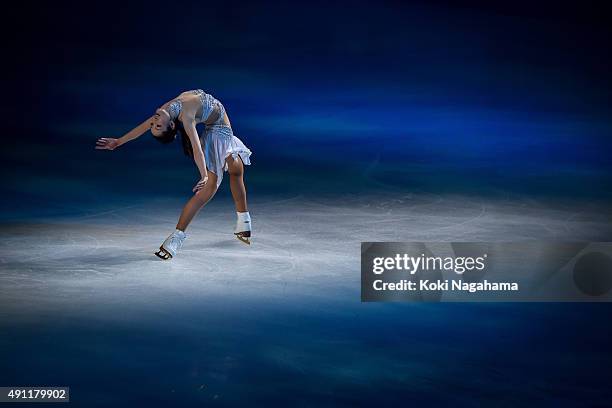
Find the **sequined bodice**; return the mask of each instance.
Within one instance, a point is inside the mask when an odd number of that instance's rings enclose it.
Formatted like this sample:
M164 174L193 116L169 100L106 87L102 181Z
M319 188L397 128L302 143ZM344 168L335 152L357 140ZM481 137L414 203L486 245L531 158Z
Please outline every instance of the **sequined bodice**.
M205 122L216 108L221 118L223 116L222 109L223 111L222 105L211 95L200 89L193 90L184 92L183 94L190 94L197 95L199 98L202 106L200 115L195 119L199 122ZM172 121L173 120L177 120L182 110L182 102L178 97L163 105L161 108L167 111Z
M198 119L199 121L203 121L205 120L209 113L208 112L206 100L206 93L201 89L191 90L190 92L199 97L202 107L202 112L199 118ZM205 116L206 113L206 117Z
M178 99L174 99L162 107L164 109L167 111L171 119L172 120L176 120L180 114L180 113L182 109L182 102Z
M189 91L195 95L198 95L202 103L204 103L206 94L202 89L199 89L195 90Z

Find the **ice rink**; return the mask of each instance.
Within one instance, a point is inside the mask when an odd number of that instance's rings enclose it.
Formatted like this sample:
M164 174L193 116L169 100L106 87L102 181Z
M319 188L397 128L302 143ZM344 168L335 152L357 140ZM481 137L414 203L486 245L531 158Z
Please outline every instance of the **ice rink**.
M562 406L563 398L550 390L568 387L594 404L611 395L601 385L598 369L587 368L589 359L597 359L599 368L612 363L603 338L609 338L611 329L601 321L610 315L608 305L426 304L360 304L360 241L469 241L578 240L609 241L612 236L611 209L601 202L533 199L514 195L488 199L467 196L406 193L386 193L377 195L254 197L249 204L255 234L250 247L232 237L235 215L230 197L215 198L192 223L183 250L171 261L158 260L152 253L173 229L184 200L164 199L105 206L95 209L66 209L63 215L18 219L2 223L0 257L0 369L17 385L43 384L72 387L72 403L85 406L192 403L207 402L222 406L238 404L245 397L258 404L287 403L293 398L303 405L358 405L372 398L389 403L402 401L447 403L454 394L456 406L472 405L468 394L475 393L481 401L497 402L498 394L512 389L508 402L537 397L545 405ZM585 368L578 383L564 377L564 369L577 366L568 352L576 347L584 348ZM537 382L531 387L519 386L521 373L529 369ZM520 359L509 349L529 344L530 350ZM581 347L581 334L603 339ZM572 332L559 336L567 322L572 323ZM434 392L441 385L459 394Z
M287 197L282 199L263 198L250 204L254 231L253 245L247 246L232 237L235 215L231 201L225 197L212 201L200 213L188 231L188 239L178 256L168 263L151 255L173 229L182 205L180 200L164 200L38 220L2 225L2 309L21 311L54 305L65 307L95 300L106 303L131 299L172 296L187 292L200 296L239 297L325 295L336 297L338 286L356 295L359 281L360 241L468 241L578 240L607 241L612 235L612 224L607 209L594 203L552 204L530 199L509 199L487 200L458 196L417 195L413 194L390 196L324 198Z

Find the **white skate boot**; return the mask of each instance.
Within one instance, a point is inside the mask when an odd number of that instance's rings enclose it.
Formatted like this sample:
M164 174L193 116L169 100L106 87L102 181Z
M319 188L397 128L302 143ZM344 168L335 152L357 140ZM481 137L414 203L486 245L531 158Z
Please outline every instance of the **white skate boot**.
M237 220L234 235L242 242L248 245L252 244L250 243L251 234L251 221L249 211L245 212L237 212Z
M161 259L168 260L174 257L179 249L182 247L183 243L186 238L186 233L177 229L163 242L159 249L155 254Z

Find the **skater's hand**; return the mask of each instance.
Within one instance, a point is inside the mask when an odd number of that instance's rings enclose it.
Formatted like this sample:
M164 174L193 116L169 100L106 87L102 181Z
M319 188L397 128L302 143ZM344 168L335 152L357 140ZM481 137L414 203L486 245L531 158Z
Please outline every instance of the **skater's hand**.
M194 187L192 190L195 193L202 189L204 187L208 180L208 176L206 176L200 180Z
M99 150L113 150L119 146L119 142L118 139L112 138L101 138L97 140L95 148Z

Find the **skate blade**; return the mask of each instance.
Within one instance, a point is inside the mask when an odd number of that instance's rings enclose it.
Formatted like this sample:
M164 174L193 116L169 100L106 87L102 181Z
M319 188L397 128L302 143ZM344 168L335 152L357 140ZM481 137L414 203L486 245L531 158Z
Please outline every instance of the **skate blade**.
M156 253L154 254L163 260L168 260L172 259L172 255L165 250L161 245L159 249Z
M248 245L251 245L250 238L251 237L248 237L241 234L243 233L235 233L236 238L242 242Z

